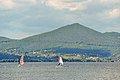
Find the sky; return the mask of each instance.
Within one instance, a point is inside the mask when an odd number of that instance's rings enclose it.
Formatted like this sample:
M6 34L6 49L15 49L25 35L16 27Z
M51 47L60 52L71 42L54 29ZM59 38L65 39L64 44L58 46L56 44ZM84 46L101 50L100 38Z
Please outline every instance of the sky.
M0 0L0 36L6 37L14 39L22 39L26 37L34 35L39 34L46 32L51 31L60 27L71 24L76 23L78 23L95 30L103 33L106 32L119 32L120 34L120 0Z

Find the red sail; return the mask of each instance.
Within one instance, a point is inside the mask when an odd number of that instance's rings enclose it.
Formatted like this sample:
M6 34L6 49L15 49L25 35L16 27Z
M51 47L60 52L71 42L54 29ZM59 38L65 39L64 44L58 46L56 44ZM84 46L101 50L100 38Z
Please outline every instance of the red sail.
M60 57L58 57L58 62L60 62Z

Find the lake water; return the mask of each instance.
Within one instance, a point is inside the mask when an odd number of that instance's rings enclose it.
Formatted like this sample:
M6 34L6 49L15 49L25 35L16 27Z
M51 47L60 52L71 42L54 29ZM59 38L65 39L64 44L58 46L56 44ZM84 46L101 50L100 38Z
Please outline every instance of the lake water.
M0 63L0 80L120 80L120 68L117 67L120 66L120 63L110 63L106 62L104 63L98 62L94 63L94 62L89 63L85 62L79 62L81 63L76 62L72 63L73 62L69 62L63 63L65 64L61 67L57 67L56 65L58 64L55 62L35 62L37 63L31 62L26 62L24 66L20 67L18 67L17 63Z

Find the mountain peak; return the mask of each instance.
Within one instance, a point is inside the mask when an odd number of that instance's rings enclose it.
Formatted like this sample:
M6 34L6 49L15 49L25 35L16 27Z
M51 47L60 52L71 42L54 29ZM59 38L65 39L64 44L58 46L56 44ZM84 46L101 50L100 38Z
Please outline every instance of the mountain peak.
M70 24L73 25L81 25L78 23L72 23L74 24Z
M66 26L72 26L77 27L84 26L78 23L74 23Z

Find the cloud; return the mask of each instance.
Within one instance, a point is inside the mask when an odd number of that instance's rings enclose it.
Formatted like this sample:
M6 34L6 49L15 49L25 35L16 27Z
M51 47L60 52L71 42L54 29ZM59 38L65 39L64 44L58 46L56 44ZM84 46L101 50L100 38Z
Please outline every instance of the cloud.
M108 26L104 27L104 31L103 29L102 32L119 32L120 34L120 27L119 29L120 25L113 25L115 26L110 26L106 27Z
M23 5L32 5L35 4L33 5L37 4L38 0L15 0L16 3L22 6Z
M47 5L45 6L49 6L59 10L61 10L65 9L71 11L82 10L86 9L86 4L87 4L89 0L81 1L77 2L73 1L68 0L70 1L66 0L67 1L63 0L53 0L55 1L51 0L46 0L45 4Z
M120 9L113 9L112 11L108 12L108 16L111 18L115 18L120 17Z
M76 1L72 0L0 0L0 9L1 7L4 8L8 9L19 8L25 8L30 6L39 4L40 7L41 4L45 4L43 5L46 6L54 8L58 10L69 10L70 11L83 10L87 8L87 4L91 1L93 0L84 0L78 1L74 0Z
M24 8L32 5L36 5L38 1L39 0L0 0L0 9L11 9L20 8Z
M112 30L120 32L120 30L118 26L120 18L120 7L119 2L120 0L0 0L0 27L1 31L0 32L1 36L3 35L7 37L16 38L22 38L27 36L45 32L53 30L58 28L62 26L77 22L91 28L101 32L112 31ZM115 29L111 29L115 27ZM7 10L10 9L12 10Z
M120 3L120 0L100 0L100 2L109 4L110 3Z
M99 16L100 16L107 19L115 19L120 18L120 9L119 8L115 8L115 9L105 11L105 12L99 14Z
M11 9L15 7L15 2L14 4L13 0L4 0L0 1L0 8Z
M3 35L2 36L14 39L21 39L27 37L34 34L31 33L18 30L11 29L13 30L9 29L12 31L6 30L2 31Z

